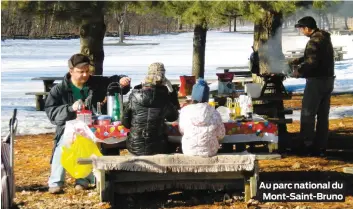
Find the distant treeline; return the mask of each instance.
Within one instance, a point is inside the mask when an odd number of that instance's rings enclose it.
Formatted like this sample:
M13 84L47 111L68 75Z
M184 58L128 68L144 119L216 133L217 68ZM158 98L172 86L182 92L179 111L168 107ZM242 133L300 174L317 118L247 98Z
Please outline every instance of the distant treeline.
M3 36L14 38L22 37L33 38L51 38L55 39L66 38L77 38L79 34L79 25L71 21L53 21L53 18L49 15L44 15L42 17L26 14L19 14L15 12L6 11L2 10L1 23L1 32ZM155 14L151 14L141 15L133 13L127 13L127 21L125 25L125 31L132 35L137 35L150 34L176 32L178 29L176 19ZM114 15L105 15L105 22L107 26L107 32L113 35L117 35L119 32L118 22L115 20ZM187 26L182 30L187 30L192 27Z
M50 13L39 16L27 13L20 12L10 8L2 9L1 22L1 31L2 39L11 38L19 38L24 39L29 38L64 39L79 38L79 25L73 21L67 20L57 20ZM193 30L193 26L187 24L181 25L176 18L170 17L166 17L158 13L138 14L134 12L127 12L124 35L137 35L158 34ZM336 29L348 29L353 28L353 18L335 16L332 14L326 14L322 13L321 15L316 14L312 14L317 21L319 27L327 30ZM115 14L105 14L105 21L107 28L106 36L110 36L119 37L119 25ZM292 16L285 19L283 27L291 27L300 16ZM241 18L237 18L237 25L247 25L252 23ZM233 30L234 20L228 22L229 31ZM222 26L227 27L227 23Z

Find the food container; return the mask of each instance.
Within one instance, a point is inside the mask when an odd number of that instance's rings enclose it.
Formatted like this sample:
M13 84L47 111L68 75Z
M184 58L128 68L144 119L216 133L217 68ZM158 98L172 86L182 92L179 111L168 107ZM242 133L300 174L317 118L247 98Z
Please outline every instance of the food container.
M102 140L104 140L108 138L113 138L111 137L117 138L126 137L129 131L130 130L121 125L117 126L113 125L95 125L94 128L94 133L96 137Z
M107 115L102 115L98 117L97 120L97 125L110 125L111 121L111 117Z
M248 83L250 84L245 84L245 88L244 88L246 93L252 98L257 98L261 96L262 86L260 84L256 83Z

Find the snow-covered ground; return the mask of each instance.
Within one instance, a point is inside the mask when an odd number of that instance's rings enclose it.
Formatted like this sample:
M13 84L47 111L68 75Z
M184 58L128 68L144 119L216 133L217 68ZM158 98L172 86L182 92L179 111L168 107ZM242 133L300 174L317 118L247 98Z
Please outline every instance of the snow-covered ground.
M35 105L34 96L26 96L24 92L31 92L42 91L43 87L42 81L32 81L31 78L45 76L63 76L67 71L67 60L73 54L79 52L79 39L72 40L7 40L1 44L1 133L3 137L8 131L8 122L14 108L18 108L18 117L19 121L18 134L36 134L54 132L54 126L50 124L44 112L35 112ZM165 63L167 78L176 79L181 75L190 75L192 62L192 48L193 32L172 35L138 36L127 37L126 43L159 43L159 45L113 46L105 46L104 75L126 74L132 77L132 84L136 85L142 80L147 70L148 65L156 61ZM215 78L216 67L223 66L247 65L249 56L252 51L253 34L245 33L234 33L209 31L207 35L205 73L205 79ZM348 52L344 57L344 61L336 62L335 68L337 77L334 92L353 91L353 36L331 36L334 46L346 46L342 49ZM300 48L304 48L308 39L303 36L283 35L283 51ZM303 90L305 82L303 79L286 79L285 86L289 89L296 92ZM332 117L353 116L353 106L344 108L332 108ZM104 43L112 43L117 42L117 38L106 38ZM293 117L298 118L295 113Z

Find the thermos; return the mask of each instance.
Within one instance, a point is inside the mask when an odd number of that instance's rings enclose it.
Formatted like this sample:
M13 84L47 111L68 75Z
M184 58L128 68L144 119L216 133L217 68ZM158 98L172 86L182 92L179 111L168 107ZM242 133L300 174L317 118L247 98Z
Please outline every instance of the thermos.
M118 83L112 83L108 86L107 93L107 114L111 117L113 121L117 121L120 120L123 115L123 106L122 93L122 89Z

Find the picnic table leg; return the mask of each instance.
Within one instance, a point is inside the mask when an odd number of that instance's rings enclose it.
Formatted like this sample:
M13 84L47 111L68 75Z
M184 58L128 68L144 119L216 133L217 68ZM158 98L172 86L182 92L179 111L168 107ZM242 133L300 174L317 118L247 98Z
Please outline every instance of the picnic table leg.
M36 110L39 111L43 111L44 109L45 99L43 95L35 95L36 99Z
M44 86L44 92L49 92L54 83L54 80L43 80Z
M252 198L256 196L257 194L257 184L259 175L259 171L258 162L256 159L254 163L254 171L253 176L250 177L250 198Z
M252 172L248 173L248 172L244 174L244 201L247 202L252 198L256 196L257 194L257 184L259 176L259 171L258 162L259 161L255 160L254 165L254 169Z
M277 125L278 129L278 147L280 151L284 151L286 149L287 143L287 126L284 122L284 124L279 124ZM277 117L280 119L285 119L284 108L284 106L283 101L278 101L277 105L278 113Z
M269 142L267 146L268 146L269 153L271 153L276 150L278 149L278 144L276 143Z
M94 173L94 174L96 178L96 186L97 192L98 192L100 196L100 200L101 202L105 201L105 194L103 193L107 192L105 190L105 171L103 170L96 170Z
M246 176L244 178L244 201L247 202L249 201L251 197L249 196L251 196L250 185L250 177Z

